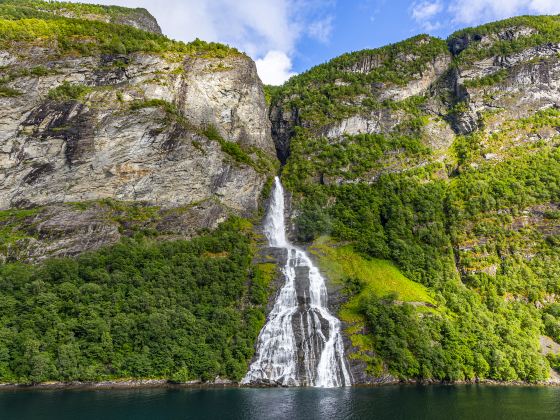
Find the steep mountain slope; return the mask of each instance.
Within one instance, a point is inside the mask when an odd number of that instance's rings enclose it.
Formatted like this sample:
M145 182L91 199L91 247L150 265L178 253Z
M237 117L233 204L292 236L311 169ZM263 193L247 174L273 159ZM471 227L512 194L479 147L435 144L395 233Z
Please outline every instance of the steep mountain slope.
M557 297L560 292L559 206L560 152L560 108L558 59L560 16L515 18L454 33L446 42L423 35L387 47L344 55L291 79L284 87L270 89L272 127L279 156L287 161L282 179L293 193L294 236L305 242L329 234L340 244L322 239L316 243L316 254L324 269L334 273L335 285L345 297L339 315L345 321L355 376L364 382L386 380L388 375L405 378L458 380L480 378L504 380L543 380L549 376L548 362L540 353L539 336L544 333L560 341ZM407 278L388 274L372 257L392 260ZM340 252L356 261L357 268L333 264L341 243L351 243ZM429 298L420 293L407 293L409 280L425 285Z
M0 0L0 261L0 383L35 383L49 381L101 381L126 378L158 378L184 382L227 378L240 380L248 368L270 293L269 286L276 274L272 259L257 254L259 238L247 218L255 221L277 165L261 81L250 58L227 46L196 41L188 44L172 41L161 35L156 21L144 10L53 2Z
M138 10L35 1L0 3L1 82L0 93L1 148L0 153L0 209L34 208L32 215L6 212L2 222L4 228L13 232L0 247L8 260L75 254L118 241L120 224L114 222L111 207L99 201L107 199L145 204L164 209L183 207L170 218L156 210L149 227L186 238L202 227L214 227L230 213L246 216L254 215L258 208L260 192L275 167L274 149L261 86L254 63L246 56L226 46L198 41L188 44L172 41L160 35L104 21L127 23L126 16L137 27L144 27L146 12L136 21ZM82 203L79 209L63 203ZM75 20L59 15L80 17Z

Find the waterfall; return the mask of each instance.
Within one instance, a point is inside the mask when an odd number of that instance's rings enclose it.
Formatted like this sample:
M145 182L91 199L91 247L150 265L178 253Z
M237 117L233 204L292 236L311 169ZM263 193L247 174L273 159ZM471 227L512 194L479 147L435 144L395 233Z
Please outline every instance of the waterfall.
M271 247L286 249L287 261L283 271L285 283L279 292L272 310L265 325L259 334L255 356L245 377L241 384L269 384L285 386L301 386L334 387L351 385L351 378L345 362L343 341L340 330L340 321L329 312L327 291L324 279L305 251L289 243L286 237L284 210L284 192L280 180L276 176L270 207L265 220L265 233Z

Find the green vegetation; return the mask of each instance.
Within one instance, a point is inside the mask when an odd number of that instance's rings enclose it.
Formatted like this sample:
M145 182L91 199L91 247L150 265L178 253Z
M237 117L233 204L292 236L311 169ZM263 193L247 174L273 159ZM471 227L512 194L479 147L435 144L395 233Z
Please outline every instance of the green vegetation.
M130 110L138 110L147 108L158 107L162 108L170 115L178 118L181 117L179 112L175 105L167 101L159 99L152 99L148 100L139 101L139 100L135 101L130 104Z
M268 106L270 106L272 102L272 100L276 93L280 91L281 87L277 86L268 85L264 85L263 88L264 93L265 97L265 101Z
M332 177L341 177L345 179L352 179L374 173L388 166L401 162L421 161L430 155L430 150L425 146L422 137L415 135L395 133L391 135L375 134L363 134L352 136L345 135L342 141L332 141L325 137L317 137L310 135L308 131L298 129L295 136L291 141L291 150L296 152L302 159L298 161L292 160L286 172L286 177L291 177L292 172L299 178L316 176L320 174L323 178Z
M185 43L171 40L164 36L136 29L130 26L79 18L91 15L108 14L112 17L129 13L137 13L137 9L131 9L69 3L12 0L0 2L0 46L5 49L20 48L20 43L41 44L57 50L62 54L94 55L99 53L124 54L141 51L155 53L176 53L224 58L228 56L241 54L236 50L222 44L204 42L198 39L189 43ZM49 12L63 9L73 11L77 18L66 18ZM120 19L111 19L119 23Z
M560 372L560 355L556 355L551 354L547 355L548 360L552 368L558 372Z
M64 82L64 83L57 87L50 90L48 94L48 98L52 100L57 101L79 100L84 98L92 89L84 85L78 84L72 84L68 82Z
M442 40L424 35L420 35L404 41L381 48L356 52L343 55L292 78L280 88L267 88L265 92L273 104L279 103L288 108L297 108L301 118L313 126L323 125L333 121L339 120L362 111L366 112L374 108L391 107L390 100L384 104L376 100L379 90L391 85L401 86L416 78L437 58L449 54L446 43ZM361 95L368 95L364 105L355 99Z
M539 333L539 325L533 320L538 319L537 311L521 304L516 304L506 311L502 309L493 316L463 294L455 293L456 299L460 305L466 304L467 308L457 308L456 318L431 315L420 316L417 309L408 304L400 305L391 304L391 299L384 301L373 296L364 305L364 309L375 345L375 351L392 372L403 378L432 378L442 380L457 380L481 378L491 378L501 380L517 380L536 381L546 378L548 374L548 365L539 353L538 345L534 344L534 335Z
M560 239L557 216L560 193L560 139L555 132L560 123L560 110L553 108L541 110L526 118L502 122L499 111L480 115L482 129L468 135L456 136L452 144L430 148L434 117L427 107L435 98L417 96L398 102L378 99L377 89L404 85L419 72L418 68L447 53L442 41L421 36L385 49L348 54L293 78L282 87L268 90L274 104L286 110L296 108L298 117L288 159L283 171L283 183L292 193L298 240L312 243L322 268L348 296L338 315L347 322L347 331L357 352L351 356L365 361L371 374L391 373L400 378L449 380L481 378L534 381L545 379L555 360L541 356L538 337L544 333L559 342L560 316L549 298L560 294ZM522 17L454 34L450 39L465 37L471 41L457 59L457 65L491 55L503 56L528 47L557 41L559 17ZM332 129L342 119L360 115L372 120L372 113L382 121L385 116L397 116L398 124L378 127L382 134L332 135ZM466 83L467 87L480 88L497 84L509 77L507 69ZM491 44L478 42L483 35L527 27L535 29ZM468 111L468 101L438 97L450 107L448 117ZM405 58L413 55L420 58L412 65Z
M272 268L268 266L251 267L252 250L250 228L242 220L230 220L217 230L190 241L158 243L139 235L112 247L84 255L76 259L54 259L35 266L17 263L0 265L0 382L36 383L52 380L107 380L115 378L167 378L179 381L199 379L209 380L218 375L235 379L241 378L253 353L254 342L264 320L264 308L268 295L267 290Z
M476 88L480 88L489 86L493 86L500 83L507 79L509 73L506 69L502 69L492 74L481 78L470 80L466 80L464 84L467 87Z
M28 230L29 224L29 220L39 212L40 208L28 209L30 210L20 209L15 209L0 211L0 252L5 253L19 241L31 238L33 237Z
M491 23L477 27L464 29L454 33L447 39L451 43L456 39L469 39L470 43L467 48L459 54L458 61L463 64L494 56L507 56L538 45L553 44L560 42L560 16L520 16ZM507 31L519 30L522 36L507 36ZM490 37L491 44L478 42L484 37Z
M310 249L318 257L320 266L329 279L344 286L343 291L348 299L339 312L341 319L347 323L347 330L357 351L351 356L368 362L369 374L382 375L385 366L400 378L431 378L443 380L460 380L490 377L503 380L522 379L532 381L546 377L546 365L540 356L537 347L531 338L539 333L538 312L521 304L514 304L515 309L506 309L505 304L494 316L486 310L477 296L451 282L445 286L448 290L438 293L437 299L432 298L428 289L408 279L391 262L375 259L365 259L354 252L351 246L339 246L321 237ZM491 331L505 331L511 327L507 337L498 338ZM504 356L511 351L517 356L515 362ZM529 318L522 321L516 318L521 314ZM375 357L370 355L371 350L375 350ZM368 334L363 334L366 325Z
M544 311L544 316L543 316L545 327L545 331L547 335L557 342L560 342L560 304L555 303L548 306Z
M17 90L6 86L2 84L0 84L0 97L15 97L19 96L23 93Z
M17 7L22 9L26 9L27 13L34 13L35 11L57 13L74 13L76 17L89 16L97 16L102 17L107 16L113 18L136 14L143 11L146 13L145 9L135 9L117 6L107 6L91 4L54 1L34 0L0 0L0 5L5 6Z
M417 302L435 305L434 300L424 286L407 278L389 261L377 259L368 259L356 253L350 245L342 246L338 245L328 238L322 236L312 244L310 251L319 258L319 264L322 271L326 274L329 281L346 285L351 278L351 283L360 285L354 292L360 290L360 294L355 295L352 303L348 307L357 308L356 304L362 297L371 294L381 297L394 294L395 299L406 302Z

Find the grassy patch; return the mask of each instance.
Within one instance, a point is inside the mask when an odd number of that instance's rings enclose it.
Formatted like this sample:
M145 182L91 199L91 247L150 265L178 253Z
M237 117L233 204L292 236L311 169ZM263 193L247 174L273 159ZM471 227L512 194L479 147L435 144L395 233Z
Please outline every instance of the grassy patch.
M366 259L356 253L350 245L338 246L327 237L322 237L315 241L310 249L311 253L318 257L321 270L330 280L343 286L343 292L351 298L342 306L338 314L339 318L346 323L346 331L355 350L350 357L367 363L367 372L372 375L382 375L385 371L382 359L376 356L372 356L376 342L373 336L364 333L366 329L367 319L364 313L364 305L371 297L382 298L389 296L402 302L420 302L430 304L436 304L425 287L408 279L389 261L378 259ZM430 307L419 307L420 310L434 311Z
M508 70L502 69L490 75L475 79L465 81L464 86L472 88L480 88L484 87L493 86L506 80L509 74Z
M343 283L347 278L358 279L364 286L361 292L351 300L347 306L352 307L357 305L361 297L370 294L380 297L391 295L396 295L396 299L405 302L422 302L435 304L434 299L430 296L426 287L405 277L395 265L387 260L375 259L366 259L355 252L350 245L338 246L328 238L322 237L315 241L310 250L315 255L319 257L319 263L321 268L332 282Z
M176 107L171 103L164 100L158 99L152 99L148 100L138 100L131 103L130 108L132 110L138 110L147 108L158 107L162 107L167 112L174 115L178 114Z
M13 209L0 211L0 251L4 251L13 244L20 240L31 237L26 230L28 226L27 219L37 214L42 208L35 208L33 209Z
M0 84L0 97L15 97L19 96L23 93L17 90Z
M68 82L64 82L63 84L57 87L50 90L48 94L48 98L52 100L57 101L79 100L84 98L92 89L87 86L79 84L72 84Z

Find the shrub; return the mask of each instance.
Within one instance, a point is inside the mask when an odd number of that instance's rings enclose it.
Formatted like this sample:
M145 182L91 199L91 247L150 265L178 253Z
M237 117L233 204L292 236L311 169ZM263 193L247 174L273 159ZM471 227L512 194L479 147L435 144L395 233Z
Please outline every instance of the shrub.
M64 82L63 84L57 87L50 90L48 94L48 98L54 101L58 101L79 100L84 98L92 89L84 85L78 84L72 84L68 82Z

